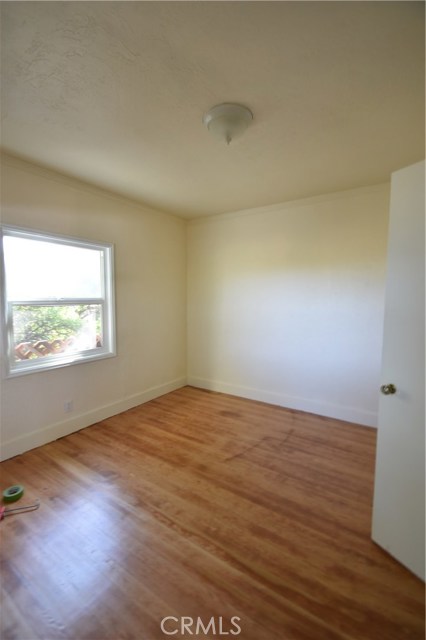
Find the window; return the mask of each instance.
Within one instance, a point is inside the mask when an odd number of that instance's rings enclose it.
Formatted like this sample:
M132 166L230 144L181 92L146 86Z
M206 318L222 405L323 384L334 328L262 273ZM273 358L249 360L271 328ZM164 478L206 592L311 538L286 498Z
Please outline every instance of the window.
M6 345L8 356L8 375L12 376L115 355L113 276L113 246L108 244L97 243L3 226L2 231L2 247L4 288L4 314Z

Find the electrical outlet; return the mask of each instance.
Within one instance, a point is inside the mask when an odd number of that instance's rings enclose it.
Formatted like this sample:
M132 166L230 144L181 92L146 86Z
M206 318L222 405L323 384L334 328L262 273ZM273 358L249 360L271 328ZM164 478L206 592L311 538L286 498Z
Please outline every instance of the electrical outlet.
M72 412L73 410L73 401L71 400L64 402L64 412L67 413Z

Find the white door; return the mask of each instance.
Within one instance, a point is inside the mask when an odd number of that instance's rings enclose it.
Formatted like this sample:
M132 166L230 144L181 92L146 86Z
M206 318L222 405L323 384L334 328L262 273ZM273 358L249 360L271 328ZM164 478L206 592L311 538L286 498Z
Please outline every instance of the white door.
M392 175L390 219L382 369L382 383L379 406L378 435L372 533L373 540L418 576L425 580L425 255L425 163L421 162L396 172Z

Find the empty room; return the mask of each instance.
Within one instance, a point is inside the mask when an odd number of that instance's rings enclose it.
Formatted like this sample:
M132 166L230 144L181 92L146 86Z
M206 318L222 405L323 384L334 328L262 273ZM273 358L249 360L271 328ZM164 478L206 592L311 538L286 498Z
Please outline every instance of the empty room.
M152 640L233 637L243 640L423 640L425 633L425 28L424 2L138 1L1 2L1 457L0 474L1 640Z

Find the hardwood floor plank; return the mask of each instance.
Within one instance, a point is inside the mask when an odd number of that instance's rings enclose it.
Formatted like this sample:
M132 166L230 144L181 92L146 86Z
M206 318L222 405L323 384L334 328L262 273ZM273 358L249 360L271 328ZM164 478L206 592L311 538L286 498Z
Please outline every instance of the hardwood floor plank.
M168 637L159 626L165 616L201 618L206 624L213 615L216 628L197 637L217 637L220 616L227 626L233 615L240 618L241 640L415 640L424 639L424 585L371 541L370 534L376 434L373 429L220 394L185 387L62 439L2 463L2 485L21 483L27 489L23 500L42 499L39 511L5 519L0 525L4 607L1 637L12 640L159 640ZM191 634L178 632L170 637L185 638ZM178 620L168 619L175 631Z

